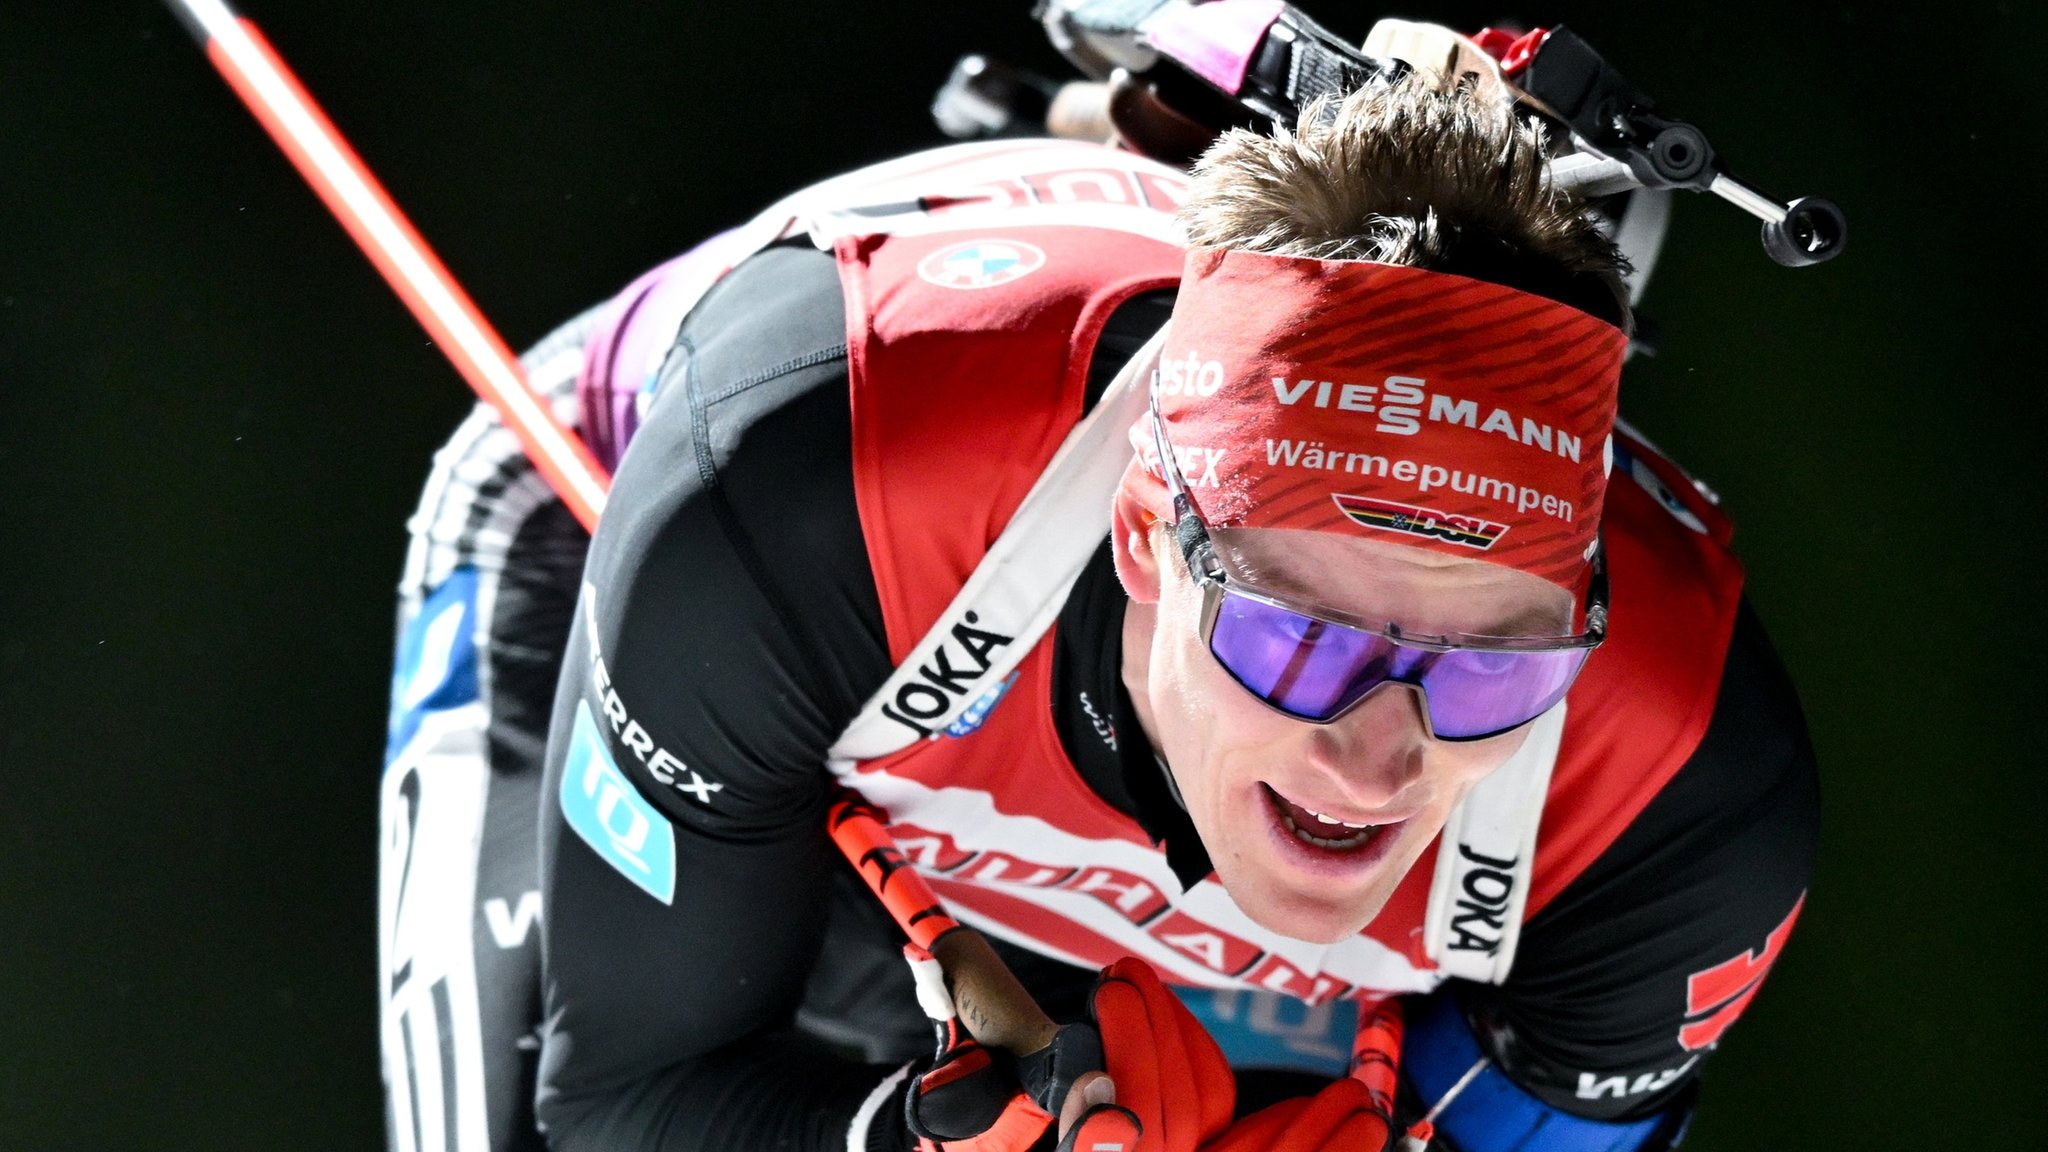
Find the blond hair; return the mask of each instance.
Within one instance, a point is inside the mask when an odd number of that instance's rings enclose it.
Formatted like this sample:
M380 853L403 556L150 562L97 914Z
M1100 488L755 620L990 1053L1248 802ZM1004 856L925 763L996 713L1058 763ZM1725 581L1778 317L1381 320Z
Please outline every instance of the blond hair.
M1430 74L1413 73L1398 82L1357 91L1339 101L1319 100L1305 110L1298 125L1267 136L1239 129L1226 132L1195 164L1193 187L1178 216L1190 243L1310 258L1367 260L1458 273L1557 299L1628 329L1631 320L1622 275L1628 263L1575 197L1552 187L1547 174L1548 145L1544 129L1483 89L1438 83Z

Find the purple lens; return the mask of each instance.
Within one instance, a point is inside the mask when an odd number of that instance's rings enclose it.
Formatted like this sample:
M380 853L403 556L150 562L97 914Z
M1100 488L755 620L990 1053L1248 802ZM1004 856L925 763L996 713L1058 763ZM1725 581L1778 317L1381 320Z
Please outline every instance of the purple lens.
M1421 676L1433 729L1440 738L1471 739L1505 731L1540 716L1564 697L1584 660L1586 648L1537 651L1496 651L1461 649L1439 654Z
M1321 621L1290 610L1225 591L1220 598L1209 639L1210 652L1239 683L1272 706L1308 721L1329 721L1386 680L1422 685L1434 731L1443 739L1470 739L1500 732L1535 718L1564 696L1584 658L1585 649L1509 652L1462 649L1439 654L1399 646L1383 636Z
M1396 673L1396 665L1413 662L1402 658L1417 654L1402 651L1384 637L1331 624L1251 598L1224 593L1210 635L1210 651L1238 682L1274 707L1304 719L1326 721Z

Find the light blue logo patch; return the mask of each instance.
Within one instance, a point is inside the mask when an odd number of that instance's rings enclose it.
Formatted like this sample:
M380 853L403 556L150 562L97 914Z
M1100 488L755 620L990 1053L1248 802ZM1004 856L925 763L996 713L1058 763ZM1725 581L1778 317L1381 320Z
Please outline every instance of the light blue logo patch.
M971 705L944 730L949 737L965 737L978 730L1020 676L1020 672L1012 672Z
M1358 1005L1352 1001L1330 1001L1313 1006L1295 997L1269 991L1174 988L1176 993L1215 1039L1232 1067L1293 1070L1335 1078L1347 1074L1358 1025Z
M388 764L413 737L426 714L464 706L478 698L477 654L474 640L477 573L472 567L458 568L430 594L400 636L392 684L386 760Z
M921 278L940 287L959 289L987 288L1015 281L1043 266L1046 258L1042 249L1020 240L991 238L956 244L932 253L920 261L918 270Z
M601 857L639 887L664 904L672 904L675 886L674 830L666 818L647 802L618 769L594 722L588 703L579 702L566 758L559 794L560 807L570 827Z

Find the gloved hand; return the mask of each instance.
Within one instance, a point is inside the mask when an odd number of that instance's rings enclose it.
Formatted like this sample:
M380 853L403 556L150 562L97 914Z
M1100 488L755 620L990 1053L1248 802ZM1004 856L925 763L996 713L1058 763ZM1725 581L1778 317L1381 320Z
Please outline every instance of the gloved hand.
M1219 1047L1188 1009L1144 961L1129 956L1106 969L1092 996L1092 1010L1118 1103L1132 1111L1143 1129L1141 1152L1195 1152L1227 1129L1235 1107L1235 1080Z
M1097 1087L1085 1091L1071 1110L1080 1114L1057 1145L1058 1152L1123 1150L1137 1152L1140 1126L1131 1112L1106 1099L1101 1043L1094 1028L1084 1023L1063 1027L1049 1047L1023 1059L974 1041L956 1017L936 961L914 948L906 948L924 1009L934 1020L938 1049L931 1065L907 1084L901 1116L904 1137L896 1142L877 1132L883 1147L906 1147L917 1152L1047 1152L1055 1147L1054 1118L1079 1080L1093 1072Z
M1243 1119L1212 1143L1205 1145L1201 1152L1384 1152L1390 1141L1390 1125L1385 1115L1377 1110L1369 1091L1360 1081L1348 1077L1333 1082L1313 1096L1284 1100Z

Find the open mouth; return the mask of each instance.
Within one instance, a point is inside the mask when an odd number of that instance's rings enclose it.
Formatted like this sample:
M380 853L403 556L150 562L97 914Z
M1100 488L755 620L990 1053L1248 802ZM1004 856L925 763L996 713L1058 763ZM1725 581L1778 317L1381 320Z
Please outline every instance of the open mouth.
M1312 847L1333 852L1347 852L1359 850L1369 843L1387 826L1381 825L1347 823L1311 810L1286 798L1268 785L1262 785L1267 798L1285 827L1295 838Z

